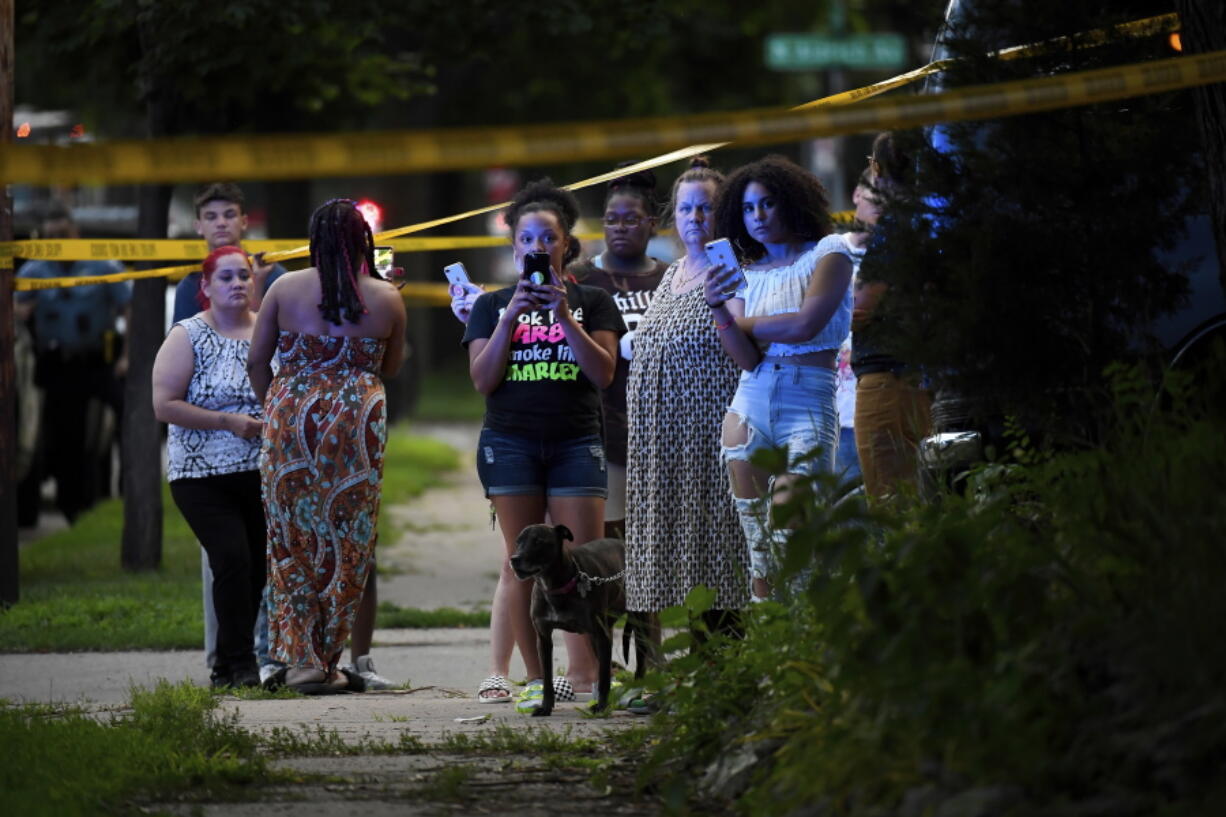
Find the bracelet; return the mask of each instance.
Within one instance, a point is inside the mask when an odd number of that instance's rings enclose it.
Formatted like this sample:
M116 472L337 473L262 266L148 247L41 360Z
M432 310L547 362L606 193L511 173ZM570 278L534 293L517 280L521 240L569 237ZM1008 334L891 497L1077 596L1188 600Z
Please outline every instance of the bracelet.
M734 320L730 320L726 323L721 325L717 321L713 320L713 323L717 331L723 331L727 329L733 325Z

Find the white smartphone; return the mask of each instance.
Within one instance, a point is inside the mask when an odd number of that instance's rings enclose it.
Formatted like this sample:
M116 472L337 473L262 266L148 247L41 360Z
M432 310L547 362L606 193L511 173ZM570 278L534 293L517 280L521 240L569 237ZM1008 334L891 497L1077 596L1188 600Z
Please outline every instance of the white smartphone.
M740 272L740 266L729 240L725 238L721 238L706 243L705 248L708 259L713 265L721 265L731 270L737 270L737 286L740 287L744 275Z
M445 276L450 284L462 287L470 282L465 266L461 261L445 266L443 271Z

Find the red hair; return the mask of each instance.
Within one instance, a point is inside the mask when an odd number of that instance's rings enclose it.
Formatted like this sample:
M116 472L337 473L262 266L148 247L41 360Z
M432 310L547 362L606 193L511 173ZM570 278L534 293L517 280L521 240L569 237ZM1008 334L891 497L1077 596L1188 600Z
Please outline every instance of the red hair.
M196 298L202 310L210 309L210 301L204 293L204 287L210 281L220 259L227 255L241 255L250 267L250 257L242 248L231 245L226 245L213 250L202 262L200 285Z

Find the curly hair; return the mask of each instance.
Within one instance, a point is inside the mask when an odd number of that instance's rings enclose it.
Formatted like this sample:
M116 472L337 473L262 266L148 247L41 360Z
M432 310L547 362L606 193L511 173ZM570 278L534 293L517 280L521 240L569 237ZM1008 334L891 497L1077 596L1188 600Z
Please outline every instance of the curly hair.
M649 216L657 216L659 211L659 204L656 198L657 178L654 172L650 169L644 169L609 181L606 190L605 204L606 209L610 200L617 195L629 195L639 200ZM634 161L625 161L618 164L615 169L620 169L638 163Z
M691 159L689 167L677 177L673 183L665 217L665 223L670 226L675 222L674 216L676 209L677 197L680 186L685 183L713 183L717 198L727 179L718 169L711 168L708 156L700 155Z
M342 318L356 324L366 311L356 280L364 264L368 275L383 280L375 267L373 253L373 235L370 227L353 201L348 199L333 199L320 206L311 216L309 227L310 261L318 272L323 300L318 306L323 316L334 325L341 325Z
M211 279L221 258L228 255L238 255L244 258L250 269L250 256L239 246L227 245L214 250L203 260L201 268L201 276L199 284L200 288L196 294L196 299L202 310L208 310L211 305L210 300L204 293L204 288Z
M831 232L832 227L826 190L815 176L788 159L778 155L770 155L733 171L719 195L714 212L715 235L729 239L743 260L753 261L765 254L765 247L750 236L745 224L742 205L745 190L751 182L757 182L767 189L776 199L782 224L795 241L817 241Z
M506 209L505 217L513 235L521 218L528 213L545 211L555 214L568 242L563 261L564 265L569 264L577 258L581 251L581 244L572 234L579 217L579 207L575 198L570 192L556 186L549 177L528 183L517 193Z

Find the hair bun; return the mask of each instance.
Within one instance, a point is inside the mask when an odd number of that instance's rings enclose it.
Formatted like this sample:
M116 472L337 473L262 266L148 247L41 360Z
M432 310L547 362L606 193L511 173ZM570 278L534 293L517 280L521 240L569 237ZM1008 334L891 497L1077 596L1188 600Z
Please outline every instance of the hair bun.
M689 167L692 168L707 168L711 167L709 158L705 155L700 155L692 158Z
M633 187L645 191L654 192L657 186L657 177L652 169L643 169L612 180L608 184L608 188L611 192L626 187ZM634 165L640 163L634 160L622 161L615 166L615 170Z

